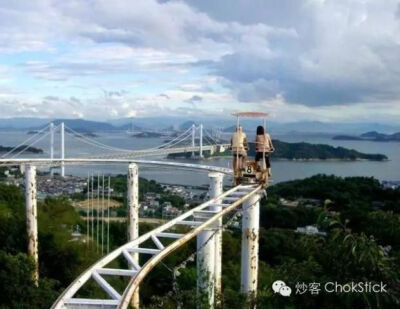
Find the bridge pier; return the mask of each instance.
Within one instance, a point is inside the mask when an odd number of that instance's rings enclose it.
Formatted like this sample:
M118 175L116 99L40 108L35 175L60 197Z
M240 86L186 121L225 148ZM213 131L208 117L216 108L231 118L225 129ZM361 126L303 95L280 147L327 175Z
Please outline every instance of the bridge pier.
M214 280L215 276L215 267L214 263L215 259L215 243L213 235L215 231L213 227L210 227L203 230L197 237L197 308L201 309L204 308L214 308L215 290Z
M242 225L241 257L241 292L247 294L251 303L255 299L257 290L258 278L259 230L259 226L260 208L259 203L261 196L260 194L253 194L243 206Z
M215 302L215 297L217 294L217 301L221 291L221 274L222 252L222 218L215 222L215 224L202 231L197 237L197 308L214 308ZM210 183L209 193L211 198L217 197L223 193L223 174L214 172L215 173L209 173ZM213 206L209 209L215 211L220 211L221 207L217 206Z
M34 282L37 287L38 283L39 276L38 257L38 239L37 216L37 199L36 176L36 167L31 165L27 165L25 169L25 190L26 212L27 227L28 245L28 255L33 258L34 264L34 270L32 276Z
M219 304L221 293L222 261L222 217L216 223L216 227L217 231L213 238L214 246L215 244L214 255L214 280L216 299L217 304ZM208 175L210 179L210 198L215 198L219 196L223 193L223 178L224 174L220 173L213 172ZM221 211L221 206L213 206L210 210L217 211ZM218 204L221 201L217 201Z
M129 213L128 224L128 241L132 241L139 237L139 189L138 182L139 184L138 171L138 166L134 163L130 163L128 167L127 184L127 200ZM133 308L138 309L139 307L139 289L137 289L133 296L131 300L131 304ZM139 262L139 253L132 253L133 258L138 265Z

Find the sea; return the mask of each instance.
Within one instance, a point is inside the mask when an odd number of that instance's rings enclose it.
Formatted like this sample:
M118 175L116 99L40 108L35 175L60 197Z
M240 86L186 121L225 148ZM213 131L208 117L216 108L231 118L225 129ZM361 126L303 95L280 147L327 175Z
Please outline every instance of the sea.
M341 176L361 176L374 177L380 180L396 181L400 180L400 142L392 142L352 141L333 140L331 135L315 134L302 134L295 133L274 135L271 137L287 142L306 142L316 144L328 144L336 147L340 146L366 153L378 153L385 154L390 160L381 162L371 161L304 161L272 160L272 177L273 183L309 177L316 174L325 174ZM65 141L65 157L70 158L96 156L110 154L115 152L95 146L93 141L113 147L134 150L152 148L164 143L164 138L138 138L123 132L96 132L96 137L89 137L83 141L70 134L66 134ZM139 171L141 177L152 179L162 183L199 186L206 185L208 181L207 172L180 170L181 169L140 166ZM96 165L66 166L66 174L86 177L89 174L122 174L127 172L127 164L106 164ZM14 146L24 142L31 137L27 132L15 131L0 131L0 146ZM217 157L200 160L179 160L183 162L227 167L231 167L231 158L225 157ZM43 154L33 155L35 154L19 155L20 158L32 157L39 158L49 157L50 141L49 136L42 136L40 140L32 146L45 150ZM55 139L55 157L60 157L60 139L57 133ZM142 159L159 160L168 160L164 157L152 157ZM232 181L229 177L225 177L225 183L228 184Z

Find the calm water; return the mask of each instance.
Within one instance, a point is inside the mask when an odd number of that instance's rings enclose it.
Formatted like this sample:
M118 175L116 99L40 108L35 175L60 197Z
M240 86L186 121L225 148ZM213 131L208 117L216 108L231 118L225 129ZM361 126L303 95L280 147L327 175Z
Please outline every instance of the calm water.
M303 162L276 160L272 162L274 182L278 182L307 177L320 173L342 176L373 176L381 180L400 180L400 143L396 142L383 143L362 141L336 141L328 137L303 136L295 135L277 135L273 137L288 142L304 142L327 144L334 146L341 146L367 153L381 153L389 156L389 161L384 162L362 161L353 162L343 161L323 161ZM200 185L208 183L207 173L202 172L186 171L178 170L141 167L140 172L141 176L156 180L165 183ZM131 137L124 133L97 133L96 141L115 147L134 150L153 147L162 144L164 140L157 138L137 138ZM109 150L102 150L77 140L70 135L66 135L66 157L77 157L109 154ZM112 173L125 173L127 165L103 165L91 166L73 166L65 168L68 174L85 175L89 172ZM0 145L7 146L15 146L31 136L23 132L8 132L0 131ZM231 163L229 158L218 158L200 161L202 164L215 165L229 167ZM28 155L28 157L49 157L49 137L45 137L34 146L43 149L47 153L40 155ZM59 140L56 134L55 139L55 157L59 156ZM154 156L147 159L162 159Z

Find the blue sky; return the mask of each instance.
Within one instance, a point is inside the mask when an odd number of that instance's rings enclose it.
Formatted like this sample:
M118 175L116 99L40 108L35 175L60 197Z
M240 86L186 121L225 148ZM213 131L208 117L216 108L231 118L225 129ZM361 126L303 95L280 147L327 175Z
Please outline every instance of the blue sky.
M226 116L235 111L260 110L269 112L274 120L283 122L300 120L343 121L398 123L400 118L400 6L398 1L351 0L267 0L137 1L120 0L60 1L45 0L29 2L17 0L11 2L0 0L0 117L80 117L99 120L136 116L200 115Z

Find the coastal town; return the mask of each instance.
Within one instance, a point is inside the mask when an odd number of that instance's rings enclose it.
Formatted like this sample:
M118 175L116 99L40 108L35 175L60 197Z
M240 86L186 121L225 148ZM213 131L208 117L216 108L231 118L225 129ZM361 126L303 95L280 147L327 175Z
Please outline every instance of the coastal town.
M150 192L146 192L139 201L140 217L159 217L163 219L168 219L176 217L192 206L204 202L208 197L207 186L197 187L173 184L161 184L162 193ZM86 204L88 185L88 181L87 177L71 176L62 177L58 175L51 176L50 174L46 173L37 175L37 183L38 199L42 200L48 197L54 198L64 196L77 201L72 204L80 210L85 210ZM13 168L5 170L3 175L4 183L22 188L24 185L24 180L20 173L19 169ZM106 186L104 189L106 196L110 190L110 197L112 201L111 205L112 209L111 216L118 216L117 208L123 208L123 202L121 200L123 193ZM183 207L178 207L170 201L165 200L165 196L177 197L184 202ZM97 189L93 191L95 205L97 202ZM99 189L102 193L103 188L99 185Z

